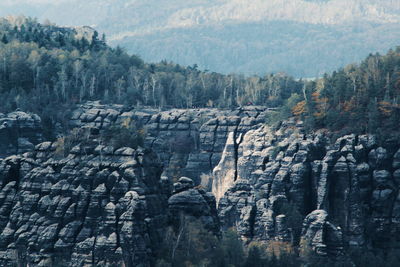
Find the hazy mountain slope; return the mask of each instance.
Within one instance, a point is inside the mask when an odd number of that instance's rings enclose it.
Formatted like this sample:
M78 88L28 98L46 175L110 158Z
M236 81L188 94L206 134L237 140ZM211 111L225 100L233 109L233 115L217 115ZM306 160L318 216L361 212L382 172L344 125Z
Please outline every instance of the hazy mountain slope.
M0 6L0 15L25 13L42 19L46 18L63 25L93 25L98 29L107 33L111 45L122 44L131 52L140 54L147 61L172 60L182 64L191 65L197 63L200 67L221 72L263 73L267 71L285 71L297 76L314 76L334 69L348 62L360 60L372 51L384 52L388 49L400 43L400 0L268 0L255 0L250 2L243 0L196 0L192 1L176 0L117 0L59 1L39 0L34 1L21 0L17 1L1 1Z
M149 28L165 28L188 27L200 25L217 25L222 23L255 22L262 22L276 20L285 20L317 24L341 24L353 22L366 22L385 23L400 22L400 2L395 0L279 0L255 0L250 2L245 0L196 0L192 1L176 0L167 1L163 0L133 0L129 1L123 0L90 0L86 1L74 0L60 0L56 1L44 0L19 0L15 1L1 1L0 6L2 7L1 16L20 11L56 20L61 23L78 23L76 19L100 25L121 32L120 26L127 25L138 27L129 29L130 32L141 32ZM117 19L117 24L110 24Z
M378 25L376 26L368 24L353 28L325 26L323 27L309 24L288 22L270 22L268 23L246 23L221 27L202 27L187 29L175 29L125 38L117 43L141 55L145 61L150 61L166 59L188 65L196 63L203 68L224 73L235 72L253 73L278 72L286 72L299 77L314 77L322 74L327 71L332 71L350 62L356 62L367 55L372 51L386 52L389 47L394 47L399 44L400 28L397 24Z

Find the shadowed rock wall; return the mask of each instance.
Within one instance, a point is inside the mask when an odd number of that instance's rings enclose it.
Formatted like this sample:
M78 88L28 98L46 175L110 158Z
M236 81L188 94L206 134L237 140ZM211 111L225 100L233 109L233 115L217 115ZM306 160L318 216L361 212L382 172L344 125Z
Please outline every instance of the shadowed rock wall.
M16 154L22 153L33 150L34 146L42 141L42 128L41 121L40 117L34 114L30 114L20 111L16 111L8 114L4 114L0 113L0 158L11 155Z
M45 142L36 146L35 150L20 156L12 156L0 160L0 266L22 265L40 266L152 266L155 260L155 256L164 237L166 227L173 225L180 214L198 219L211 231L219 233L219 226L214 197L203 190L194 188L194 182L188 178L181 178L173 190L169 179L161 178L162 166L157 155L149 150L126 148L116 149L99 145L94 138L91 142L75 146L67 157L61 157L57 152L57 143ZM190 186L178 186L185 180Z

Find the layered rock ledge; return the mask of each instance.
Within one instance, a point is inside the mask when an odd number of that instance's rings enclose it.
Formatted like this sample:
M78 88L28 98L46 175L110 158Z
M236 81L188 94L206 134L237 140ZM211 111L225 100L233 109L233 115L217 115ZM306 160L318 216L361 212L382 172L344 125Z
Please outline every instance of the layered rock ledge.
M120 105L104 105L97 102L89 102L80 106L74 111L70 122L71 126L80 128L85 127L96 128L101 130L116 124L120 125L128 121L132 121L146 133L145 147L153 149L159 156L164 165L164 171L163 175L177 179L182 176L187 176L192 178L198 185L203 177L203 184L210 189L211 185L210 177L213 169L219 162L227 139L230 132L244 133L251 129L255 126L264 123L268 108L259 106L248 106L230 110L221 110L213 108L191 109L174 109L162 111L156 109L124 107Z
M151 266L154 245L158 243L168 219L165 209L169 192L165 192L160 178L161 166L156 155L146 150L134 150L130 148L122 148L115 151L100 146L91 148L78 146L65 158L58 159L54 154L57 145L47 142L37 146L35 151L21 156L12 156L0 161L0 265L7 266L14 264L27 264L31 266L52 266L66 262L70 266L115 266L123 263L127 266Z
M150 266L167 227L178 224L182 215L198 219L205 228L219 236L221 229L235 228L245 242L282 242L300 247L300 254L311 250L320 255L342 256L349 247L384 249L399 241L400 221L400 140L387 140L381 143L372 135L348 135L332 141L329 133L322 131L306 134L300 122L286 121L276 130L262 124L268 109L254 106L232 110L198 109L161 111L152 109L131 109L116 105L103 105L97 102L90 102L78 107L70 122L72 127L89 128L98 133L114 125L120 125L132 120L147 133L144 145L150 149L114 148L90 142L74 147L66 157L60 156L57 143L46 142L33 146L42 139L40 117L18 111L0 117L0 149L0 217L0 265L21 264L44 266L66 262L71 266L100 265ZM11 153L20 155L3 158ZM173 186L171 180L177 181Z
M379 143L373 135L346 135L332 142L328 133L322 131L305 135L300 124L290 121L284 123L277 131L265 126L249 131L242 136L232 133L226 145L221 161L214 171L213 191L218 203L219 217L224 228L236 227L243 239L249 242L254 241L268 242L278 240L309 247L321 255L331 255L336 256L342 254L344 248L352 247L387 248L395 241L399 242L400 218L400 197L399 193L400 179L400 140L388 140Z
M24 265L37 266L153 266L159 246L164 238L166 228L178 224L180 215L189 216L199 220L210 231L219 234L220 228L214 196L195 186L191 179L183 177L173 186L167 177L161 177L162 165L157 155L150 150L139 148L135 150L127 147L118 149L100 145L93 142L75 146L66 158L58 154L57 143L46 142L37 145L34 151L0 160L0 266Z

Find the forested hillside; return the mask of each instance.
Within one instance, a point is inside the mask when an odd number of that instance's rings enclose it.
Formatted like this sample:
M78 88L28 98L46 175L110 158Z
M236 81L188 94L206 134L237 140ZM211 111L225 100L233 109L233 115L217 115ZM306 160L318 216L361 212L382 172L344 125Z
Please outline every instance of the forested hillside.
M145 61L156 62L166 59L182 65L198 64L200 69L207 69L221 73L243 73L249 75L284 71L296 77L317 77L350 63L360 61L371 52L383 53L400 42L400 1L392 0L255 0L221 0L217 1L203 0L188 1L182 0L163 1L159 0L137 0L133 1L119 0L42 0L38 1L22 0L0 1L0 16L23 14L37 17L42 21L48 19L61 25L93 25L99 32L105 32L111 45L119 45L125 47L129 53L140 54Z
M19 108L36 112L44 117L53 116L61 105L67 106L88 100L101 100L108 102L161 108L170 107L184 108L193 107L214 107L229 108L249 103L263 105L278 106L293 93L299 93L303 84L284 74L248 77L237 75L226 75L198 70L196 66L184 67L164 61L158 64L146 64L137 55L129 55L121 48L111 48L105 44L105 36L99 37L97 32L89 28L62 28L52 25L41 25L35 19L20 18L4 19L0 21L0 57L3 61L0 65L0 96L4 104L0 108L0 112L5 112Z
M400 117L400 46L397 49L389 51L386 55L372 54L358 65L349 65L322 78L306 84L303 90L303 100L293 107L292 114L304 119L307 126L311 128L328 128L333 131L343 129L344 131L356 133L384 133L393 130L397 131Z
M130 55L121 48L112 48L106 45L106 38L90 28L63 28L50 24L43 25L32 19L20 17L11 19L2 19L0 23L0 96L3 101L0 112L8 112L17 108L39 113L50 126L57 121L61 121L67 110L75 104L90 100L95 100L139 106L150 106L158 108L181 108L204 107L232 108L244 105L264 105L270 107L283 107L278 115L270 120L284 119L294 115L303 120L309 129L324 128L362 132L376 132L379 127L394 128L398 122L400 98L400 49L390 50L387 55L372 54L359 65L351 65L316 80L297 80L282 73L259 76L226 75L198 70L197 65L186 67L164 61L158 64L147 64L136 55Z

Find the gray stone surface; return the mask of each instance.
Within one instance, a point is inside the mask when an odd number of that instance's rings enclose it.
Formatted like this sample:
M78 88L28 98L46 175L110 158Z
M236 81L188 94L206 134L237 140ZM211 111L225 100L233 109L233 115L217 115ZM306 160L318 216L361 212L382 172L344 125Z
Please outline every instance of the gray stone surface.
M38 144L33 152L0 159L0 266L12 266L16 264L35 266L119 266L154 266L155 255L168 226L178 224L181 216L191 216L199 220L208 230L220 236L220 224L218 218L214 195L194 186L193 180L187 177L181 177L173 187L167 177L161 177L162 165L157 155L149 149L120 148L116 150L107 147L107 153L102 153L105 147L98 147L96 141L76 146L67 157L61 157L57 153L57 145L50 142Z
M256 125L264 122L265 114L269 110L265 107L249 106L231 110L221 110L209 108L197 109L173 109L164 111L146 108L125 108L119 105L104 105L97 102L89 102L78 107L74 112L70 123L72 127L93 127L100 130L115 124L120 125L128 120L134 122L146 132L145 146L154 150L159 156L164 165L164 175L175 180L182 176L187 176L192 178L196 184L200 184L200 178L202 174L211 175L213 168L219 163L229 133L234 132L238 134L246 132Z
M40 117L34 114L27 113L20 111L16 111L8 114L0 114L0 158L10 156L10 155L24 153L33 150L34 146L42 141L42 128L41 121Z
M293 121L286 121L276 131L264 126L249 131L233 145L233 138L229 139L219 164L214 170L213 192L216 192L219 217L224 229L236 227L243 240L266 242L270 240L285 240L299 246L301 240L309 245L312 250L322 255L340 255L348 246L384 248L398 239L400 228L399 188L400 182L399 157L400 140L379 146L374 136L363 135L359 136L351 135L344 136L332 142L328 133L322 131L305 135L300 124Z
M110 155L100 157L99 153L88 154L77 152L61 159L55 159L54 148L51 143L44 143L37 146L35 151L21 156L12 156L0 161L0 266L11 266L17 263L32 266L54 266L63 262L70 266L119 266L123 263L127 266L151 266L154 251L168 222L167 199L171 192L164 190L160 177L162 169L157 156L148 150L134 150L127 148L116 151Z
M126 148L115 150L106 144L100 145L95 141L74 147L66 158L55 154L57 144L50 142L38 143L41 139L40 117L21 112L0 115L0 157L18 154L0 160L0 265L8 265L17 261L35 266L51 266L55 260L69 262L70 266L98 265L103 266L152 264L151 259L163 235L165 227L178 224L181 216L190 216L200 220L206 228L218 235L221 229L235 228L244 241L268 242L273 240L300 245L321 255L339 256L349 247L387 248L394 241L400 241L400 140L380 144L373 135L346 135L332 142L330 134L322 131L306 135L300 122L290 120L282 123L278 130L261 125L268 110L262 107L245 107L233 110L199 109L161 111L147 108L128 108L118 105L103 105L97 102L89 102L78 107L71 117L71 126L92 129L93 134L116 124L120 125L132 121L147 133L144 145L150 150Z
M303 253L307 253L307 249L311 249L315 251L318 255L329 255L340 256L343 252L343 240L341 228L334 225L328 221L328 213L324 210L316 210L311 213L304 219L302 235L302 242L301 242Z
M217 213L215 199L213 195L199 188L194 188L192 180L186 177L181 177L178 183L174 183L174 192L168 200L168 206L170 215L173 225L179 225L181 216L183 215L187 216L191 216L201 221L202 225L207 229L217 235L220 235L220 225Z

